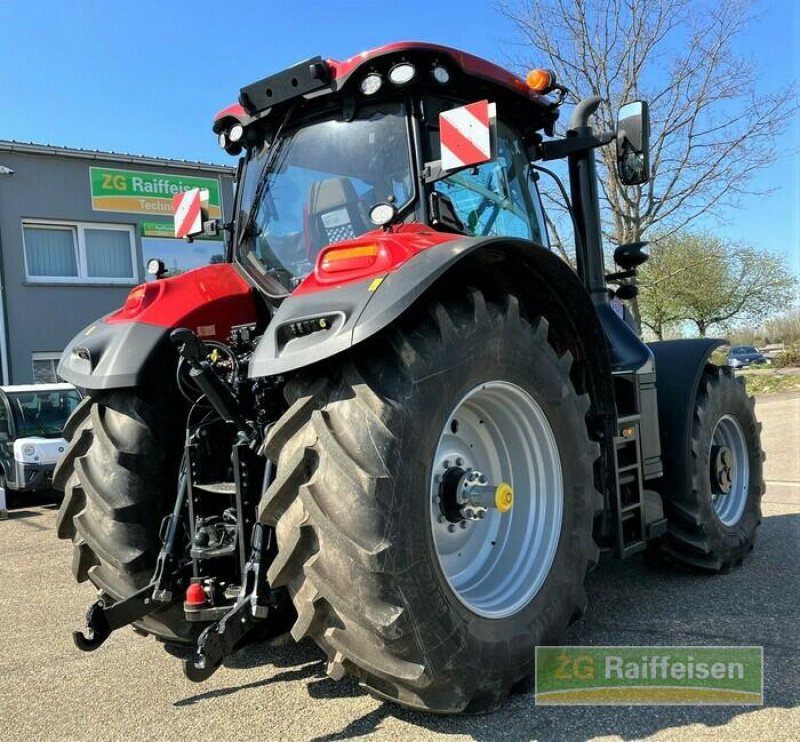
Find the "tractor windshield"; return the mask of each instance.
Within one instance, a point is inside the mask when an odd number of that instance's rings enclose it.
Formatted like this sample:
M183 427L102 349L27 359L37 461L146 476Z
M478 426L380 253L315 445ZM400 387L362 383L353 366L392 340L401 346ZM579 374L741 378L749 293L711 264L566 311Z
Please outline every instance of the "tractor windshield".
M313 119L291 129L289 125L275 140L251 151L241 185L237 258L252 275L271 285L277 284L289 292L309 273L320 250L326 245L353 238L376 228L368 219L369 209L378 202L390 201L401 211L414 201L415 191L411 158L409 126L405 106L398 102L362 107L350 121L341 116Z

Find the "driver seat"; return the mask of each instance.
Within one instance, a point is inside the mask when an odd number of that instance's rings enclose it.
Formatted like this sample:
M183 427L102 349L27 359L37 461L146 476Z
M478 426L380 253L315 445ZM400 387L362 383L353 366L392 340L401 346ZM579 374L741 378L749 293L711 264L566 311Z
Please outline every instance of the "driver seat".
M362 211L361 205L352 182L346 178L330 178L314 182L310 188L307 204L306 227L308 235L308 246L315 255L325 245L355 238L369 229Z

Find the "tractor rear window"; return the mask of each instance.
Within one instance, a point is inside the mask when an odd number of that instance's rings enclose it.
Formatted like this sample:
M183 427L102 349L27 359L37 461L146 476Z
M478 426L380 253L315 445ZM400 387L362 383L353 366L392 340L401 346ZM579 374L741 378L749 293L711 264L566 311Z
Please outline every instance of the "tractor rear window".
M243 233L239 238L238 257L248 271L259 277L269 276L290 292L311 271L318 253L324 246L356 237L376 228L368 219L369 208L381 201L392 201L400 211L414 200L414 191L407 119L403 104L384 104L362 108L352 121L331 118L304 124L250 156L242 183Z

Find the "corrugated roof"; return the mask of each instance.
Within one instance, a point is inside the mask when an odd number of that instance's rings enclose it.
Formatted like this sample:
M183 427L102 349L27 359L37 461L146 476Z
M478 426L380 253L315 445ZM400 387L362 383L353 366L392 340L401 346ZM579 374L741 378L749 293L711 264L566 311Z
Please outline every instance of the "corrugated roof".
M12 140L0 140L0 152L55 156L95 160L100 160L130 164L163 167L177 167L192 170L199 170L233 176L235 172L235 168L197 161L155 157L125 153L121 153L98 150L93 150Z

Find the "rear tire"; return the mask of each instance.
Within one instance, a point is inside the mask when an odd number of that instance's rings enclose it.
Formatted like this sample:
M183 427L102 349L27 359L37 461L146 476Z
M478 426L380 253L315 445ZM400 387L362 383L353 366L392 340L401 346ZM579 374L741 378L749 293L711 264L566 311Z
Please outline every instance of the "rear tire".
M125 598L146 585L152 577L160 547L159 530L161 521L175 502L182 436L180 431L182 417L163 399L148 399L141 391L125 389L102 393L85 398L74 411L64 431L69 445L54 474L54 486L65 491L58 515L57 532L61 539L71 539L74 545L72 571L78 583L89 579L110 602ZM197 625L185 621L181 604L176 604L154 612L133 626L168 642L194 643L198 634Z
M664 506L669 525L669 533L652 548L652 555L694 570L716 573L724 572L741 565L744 558L754 547L757 529L761 521L761 500L764 491L763 474L763 453L760 442L761 424L757 421L754 410L755 400L747 395L743 379L736 378L732 368L707 365L696 400L690 444L691 460L691 486L664 493ZM720 487L718 455L722 446L728 447L730 454L725 481Z
M476 290L413 311L380 336L331 367L289 383L287 393L291 407L271 431L267 443L269 457L277 462L276 476L260 506L260 521L276 527L278 554L267 575L273 586L287 586L299 616L291 632L296 641L311 635L328 656L328 673L336 679L353 674L371 694L414 708L441 713L489 711L502 703L513 688L532 674L535 646L559 643L568 624L579 616L587 603L583 586L586 571L596 563L598 551L592 537L593 519L602 499L593 486L593 463L600 449L588 439L585 422L589 399L577 395L569 379L570 354L559 358L547 341L547 322L540 318L531 323L520 316L516 298L508 295L495 303ZM550 568L539 589L517 608L511 601L495 618L479 615L458 593L442 569L431 520L430 498L434 454L445 424L467 392L498 380L517 387L536 403L552 430L563 480L563 517ZM516 492L514 508L535 497L532 492Z

